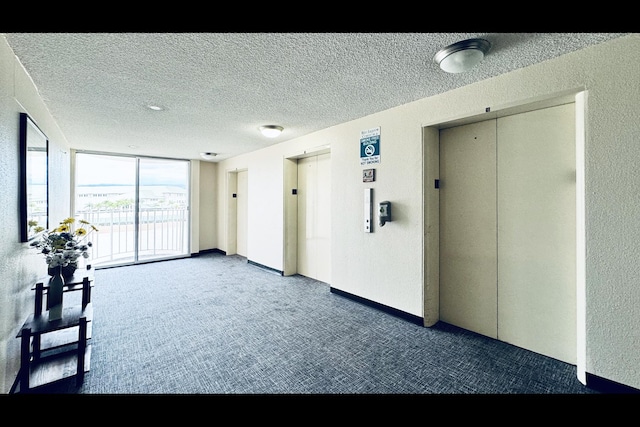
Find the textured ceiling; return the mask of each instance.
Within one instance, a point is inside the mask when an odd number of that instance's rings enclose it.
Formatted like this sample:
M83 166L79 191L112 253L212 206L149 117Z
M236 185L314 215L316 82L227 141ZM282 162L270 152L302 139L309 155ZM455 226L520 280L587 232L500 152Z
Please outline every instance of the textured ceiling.
M626 33L3 33L9 44L30 75L43 99L73 149L198 160L202 151L219 153L214 161L222 160L410 102L444 92L618 37ZM491 41L491 49L481 64L466 74L446 74L432 60L438 50L454 42L477 37ZM276 139L264 138L257 128L266 124L282 125L286 130ZM149 104L162 105L166 110L157 112L145 107Z

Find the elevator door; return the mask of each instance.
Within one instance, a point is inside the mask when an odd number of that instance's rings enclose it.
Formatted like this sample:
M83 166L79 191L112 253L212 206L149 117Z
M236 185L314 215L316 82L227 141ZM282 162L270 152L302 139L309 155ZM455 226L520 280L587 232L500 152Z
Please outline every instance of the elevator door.
M298 210L297 245L298 249L297 260L297 273L330 284L331 270L331 200L330 196L331 184L331 164L330 153L298 159L298 186L297 190Z
M237 210L236 214L237 216L237 244L236 253L247 258L247 243L248 237L247 228L248 198L247 192L248 184L247 186L248 172L246 171L241 171L237 173L237 192L236 190Z
M443 130L440 134L440 306L441 320L572 364L576 363L575 226L575 134L574 103Z
M498 119L497 176L498 180L498 339L573 364L577 361L576 332L576 194L575 129L575 104L568 104Z
M441 130L440 136L440 320L497 339L497 251L496 228L496 130L495 119L483 122Z

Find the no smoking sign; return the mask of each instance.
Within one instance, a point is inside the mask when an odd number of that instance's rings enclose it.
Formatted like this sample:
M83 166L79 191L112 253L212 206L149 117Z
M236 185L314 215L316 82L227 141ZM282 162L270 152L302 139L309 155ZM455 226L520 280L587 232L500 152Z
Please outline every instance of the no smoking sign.
M361 165L366 165L380 163L380 127L361 131L360 144L360 157Z

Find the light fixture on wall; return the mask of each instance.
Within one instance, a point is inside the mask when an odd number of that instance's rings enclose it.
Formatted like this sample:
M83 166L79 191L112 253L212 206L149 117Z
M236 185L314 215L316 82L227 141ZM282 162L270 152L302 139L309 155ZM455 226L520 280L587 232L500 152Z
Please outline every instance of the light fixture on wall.
M283 127L274 125L264 125L259 128L262 134L267 137L272 138L277 137L283 131Z
M204 160L213 160L217 155L217 153L209 152L201 152L200 155Z
M448 46L442 49L434 55L434 60L440 67L444 71L450 73L459 73L467 71L474 67L481 62L491 46L487 40L475 38L461 41Z

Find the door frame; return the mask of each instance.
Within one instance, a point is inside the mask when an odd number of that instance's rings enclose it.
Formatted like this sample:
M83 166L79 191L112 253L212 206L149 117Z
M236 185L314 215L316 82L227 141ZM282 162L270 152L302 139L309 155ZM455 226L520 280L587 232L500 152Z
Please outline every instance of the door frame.
M287 155L283 156L283 222L283 276L287 276L297 274L297 257L298 253L297 242L298 213L297 204L297 198L296 194L298 185L298 175L297 171L299 159L326 154L332 152L329 143L321 146L306 149Z
M439 196L435 181L439 179L439 131L443 129L529 111L570 103L575 103L576 157L576 322L577 377L581 383L586 384L586 237L585 204L585 153L587 92L582 89L574 89L541 97L510 103L506 105L486 109L485 113L455 118L450 120L428 123L422 127L423 159L423 226L425 231L423 239L423 312L424 326L429 327L435 325L439 319Z

